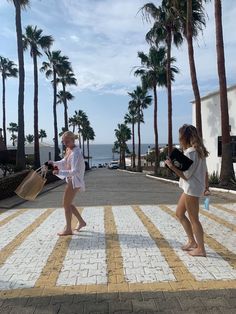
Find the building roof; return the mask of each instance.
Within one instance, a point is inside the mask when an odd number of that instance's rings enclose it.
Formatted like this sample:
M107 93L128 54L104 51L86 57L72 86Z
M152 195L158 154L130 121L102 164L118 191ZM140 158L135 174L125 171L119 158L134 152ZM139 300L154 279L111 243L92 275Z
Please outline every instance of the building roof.
M216 95L220 93L220 92L218 89L217 91L211 92L202 97L201 96L201 100L204 100L211 97ZM228 92L232 90L236 89L236 84L233 85L227 88L227 90ZM195 100L192 100L191 103L194 104L195 102Z

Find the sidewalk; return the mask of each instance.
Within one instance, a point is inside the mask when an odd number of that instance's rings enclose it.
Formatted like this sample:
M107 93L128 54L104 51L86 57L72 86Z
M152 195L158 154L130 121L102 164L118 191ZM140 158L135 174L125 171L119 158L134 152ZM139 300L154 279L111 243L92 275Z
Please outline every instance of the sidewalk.
M236 229L236 199L213 195L209 212L201 208L200 214L205 234L207 257L191 257L180 249L186 239L174 213L180 190L175 185L152 180L142 175L134 175L127 173L102 169L91 172L86 176L87 191L77 196L75 203L80 205L79 210L88 224L79 234L66 237L57 237L57 232L64 226L64 214L60 204L64 187L60 186L43 194L34 202L27 202L17 208L6 211L0 215L0 313L151 313L236 313L236 251L235 247ZM77 222L73 220L74 227Z

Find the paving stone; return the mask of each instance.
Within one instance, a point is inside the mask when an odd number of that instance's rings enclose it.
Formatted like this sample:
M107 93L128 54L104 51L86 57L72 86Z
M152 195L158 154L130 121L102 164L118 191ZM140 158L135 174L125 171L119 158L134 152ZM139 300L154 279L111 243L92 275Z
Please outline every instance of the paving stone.
M116 302L109 302L109 312L113 313L117 311L131 311L133 310L132 306L132 302L129 300L130 301Z
M156 305L154 300L142 301L136 300L132 300L133 308L134 311L138 311L142 310L149 311L156 311L157 309Z

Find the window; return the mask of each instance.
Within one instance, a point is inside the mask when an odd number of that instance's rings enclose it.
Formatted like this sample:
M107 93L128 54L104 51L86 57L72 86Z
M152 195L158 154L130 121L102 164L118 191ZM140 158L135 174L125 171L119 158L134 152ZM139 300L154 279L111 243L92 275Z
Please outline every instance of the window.
M233 162L236 162L236 136L231 136L231 140L232 152ZM218 157L221 157L222 155L222 138L220 135L218 138Z

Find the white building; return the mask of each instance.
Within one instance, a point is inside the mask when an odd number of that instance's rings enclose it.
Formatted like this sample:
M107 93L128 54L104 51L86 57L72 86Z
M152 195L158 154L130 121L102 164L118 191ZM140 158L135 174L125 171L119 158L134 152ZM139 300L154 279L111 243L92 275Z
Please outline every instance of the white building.
M213 174L213 171L220 173L221 165L221 147L220 143L221 139L221 125L220 102L220 96L219 91L215 91L201 98L202 122L202 129L203 133L204 143L207 149L210 153L210 155L207 159L207 163L209 174ZM234 169L236 173L236 84L228 88L228 98L229 114L229 118L231 129L231 134L233 145ZM196 125L195 106L195 102L192 102L192 121L193 125Z

